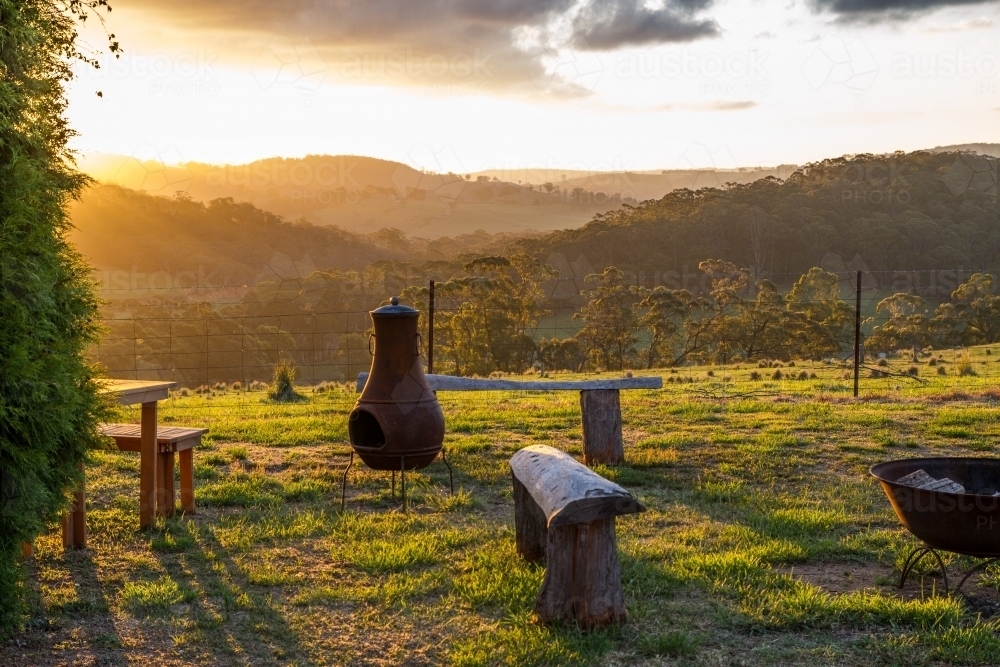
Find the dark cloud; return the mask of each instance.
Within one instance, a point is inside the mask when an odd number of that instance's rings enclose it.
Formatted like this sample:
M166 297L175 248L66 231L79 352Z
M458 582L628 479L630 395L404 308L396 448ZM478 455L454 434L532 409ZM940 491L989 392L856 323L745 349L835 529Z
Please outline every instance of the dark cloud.
M578 48L598 50L610 50L625 46L633 46L672 42L684 42L720 34L719 25L712 19L696 19L693 14L709 4L710 0L670 0L661 8L650 9L640 0L594 0L584 7L573 20L573 44Z
M900 19L908 18L913 15L944 7L978 4L983 4L990 0L813 0L815 8L822 11L829 11L846 20L873 21Z
M232 45L246 58L249 45L271 39L308 40L309 48L321 57L331 78L357 78L392 85L470 86L488 93L515 90L561 95L588 94L581 77L560 74L565 48L600 52L621 46L686 41L719 34L718 24L711 20L695 18L695 13L707 7L711 0L669 0L663 9L648 9L638 0L389 0L118 0L122 9L137 9L156 14L156 19L192 32L208 33L221 51ZM287 61L287 56L274 52L272 60ZM563 70L575 72L580 67L571 62Z

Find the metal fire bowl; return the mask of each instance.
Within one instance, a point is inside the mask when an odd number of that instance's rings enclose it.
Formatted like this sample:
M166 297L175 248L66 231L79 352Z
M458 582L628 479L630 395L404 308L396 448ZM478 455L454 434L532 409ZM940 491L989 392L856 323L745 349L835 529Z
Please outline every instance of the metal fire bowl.
M911 533L931 547L964 555L983 558L1000 557L1000 497L994 497L991 493L1000 492L1000 459L964 457L942 457L907 459L882 463L872 466L870 473L879 480L898 518ZM961 494L925 490L898 484L896 480L920 469L937 479L946 477L963 485L969 493Z

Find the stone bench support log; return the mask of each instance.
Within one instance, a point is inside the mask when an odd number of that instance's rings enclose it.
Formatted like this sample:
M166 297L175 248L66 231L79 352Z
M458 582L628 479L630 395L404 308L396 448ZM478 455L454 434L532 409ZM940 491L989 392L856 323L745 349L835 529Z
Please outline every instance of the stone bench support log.
M428 374L425 378L433 391L556 391L575 390L580 392L585 462L589 465L599 464L618 465L624 463L624 454L620 400L620 391L624 389L660 389L663 385L662 378L657 376L587 380L550 380L528 381L497 379L487 379ZM361 393L367 381L368 373L359 373L356 390Z
M517 554L529 561L546 561L546 574L536 601L536 613L543 622L573 622L585 630L625 621L626 614L616 542L615 517L645 511L645 507L625 489L598 475L566 453L548 446L534 445L518 451L510 461L514 489Z

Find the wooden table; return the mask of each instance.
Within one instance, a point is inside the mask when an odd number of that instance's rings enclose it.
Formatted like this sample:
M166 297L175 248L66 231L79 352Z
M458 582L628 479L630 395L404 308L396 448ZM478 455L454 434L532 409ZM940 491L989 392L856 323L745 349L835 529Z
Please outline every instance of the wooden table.
M157 401L168 398L170 390L178 385L174 382L160 381L105 380L106 391L114 394L121 405L141 404L140 503L140 528L148 528L154 525L156 516L168 515L167 481L161 478L165 466L160 465L157 443ZM76 492L73 507L63 518L63 546L82 548L86 547L86 504L84 483ZM169 502L173 501L172 493Z

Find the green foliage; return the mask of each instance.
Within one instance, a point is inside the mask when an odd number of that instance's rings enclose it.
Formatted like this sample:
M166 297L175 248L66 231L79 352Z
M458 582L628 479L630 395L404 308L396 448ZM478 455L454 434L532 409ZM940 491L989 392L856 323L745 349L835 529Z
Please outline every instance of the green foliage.
M877 314L888 318L884 323L874 328L872 336L865 342L868 347L877 351L888 351L911 347L915 353L926 346L943 347L994 343L1000 339L1000 295L995 295L995 280L993 274L975 273L951 293L950 300L937 305L932 317L927 316L927 304L921 296L905 293L897 293L880 301L876 309Z
M633 307L638 292L626 285L623 272L612 266L605 269L603 273L587 276L587 280L597 283L595 288L584 293L588 303L573 318L582 320L586 323L577 336L593 357L594 365L604 370L623 369L636 354L635 345L638 341L635 335L637 327L637 317Z
M84 360L84 351L98 334L97 302L88 267L65 240L69 225L65 210L70 199L79 194L87 179L72 168L72 154L66 145L73 132L66 126L64 86L72 77L71 66L78 58L74 17L99 2L78 3L75 12L51 0L0 0L0 465L4 479L0 515L0 634L18 625L22 610L18 583L21 543L31 542L64 508L68 490L80 480L78 468L89 449L99 444L96 425L107 409L95 378L97 371Z
M435 293L436 304L435 349L439 360L450 362L456 374L487 375L495 371L522 372L533 364L537 356L537 345L532 334L544 312L541 306L543 299L542 284L552 276L551 269L535 259L522 254L508 258L499 256L482 256L467 262L462 268L463 275L438 284ZM412 301L421 311L420 327L426 340L427 324L425 315L429 289L412 287L402 291L404 299Z

